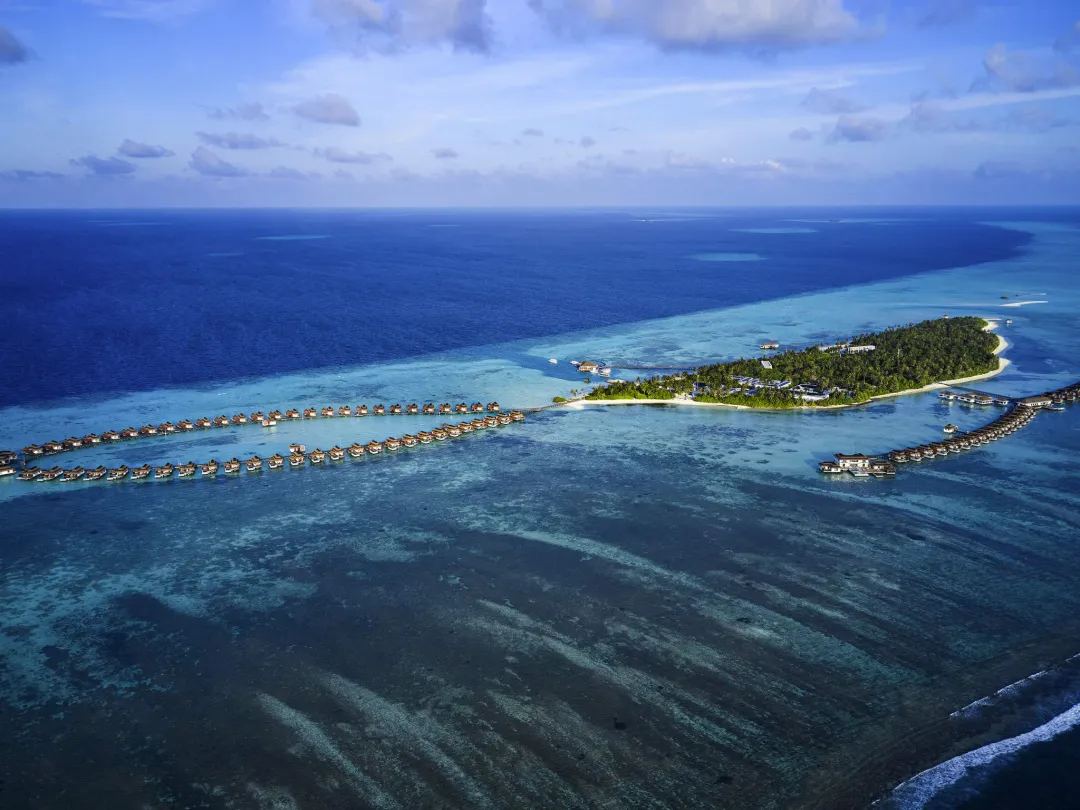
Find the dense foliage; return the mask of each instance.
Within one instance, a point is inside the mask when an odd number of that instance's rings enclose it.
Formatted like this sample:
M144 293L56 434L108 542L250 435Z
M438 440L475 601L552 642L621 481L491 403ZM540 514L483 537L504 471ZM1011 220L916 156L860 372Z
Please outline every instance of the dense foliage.
M762 368L760 357L704 366L687 373L627 382L615 381L590 393L589 399L671 398L678 394L694 394L696 400L770 408L785 408L809 405L832 405L865 401L871 397L921 387L934 382L978 375L995 370L999 362L993 352L999 339L985 329L987 322L975 316L932 320L851 338L851 346L874 345L877 349L862 353L844 353L836 349L826 351L813 347L801 351L791 350L768 357L773 368ZM752 377L762 381L790 381L794 384L815 384L821 391L834 391L828 399L817 402L805 402L789 388L779 390L762 387L731 393L731 389L740 385L736 377Z

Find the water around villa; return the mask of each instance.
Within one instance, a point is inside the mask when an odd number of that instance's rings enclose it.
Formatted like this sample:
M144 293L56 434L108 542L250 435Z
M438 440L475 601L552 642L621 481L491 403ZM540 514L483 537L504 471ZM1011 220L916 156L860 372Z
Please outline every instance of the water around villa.
M757 354L761 344L812 345L949 314L998 320L1011 364L975 388L1009 400L1070 387L1080 376L1075 267L1080 228L1072 211L885 212L886 222L860 222L856 211L535 214L159 213L113 228L77 214L2 214L0 244L15 261L1 280L0 448L171 424L178 430L60 452L65 468L173 467L172 475L140 484L81 480L41 484L0 477L0 700L7 723L0 776L4 806L511 807L527 794L533 807L737 806L751 808L992 807L992 785L1015 797L1042 772L1023 755L1041 745L1043 772L1075 749L1080 557L1080 411L1042 412L1008 440L905 468L888 484L817 472L821 458L951 437L977 436L1004 408L924 392L843 409L766 411L650 405L614 409L581 401L451 441L433 436L467 417L438 412L443 404L481 403L484 417L544 406L584 386L572 359L604 361L614 380L643 376L634 366L686 367ZM383 444L388 434L415 436L416 447L311 464L312 452ZM180 476L186 460L265 460L264 472ZM709 255L759 256L754 262L697 259ZM231 427L195 426L224 414Z

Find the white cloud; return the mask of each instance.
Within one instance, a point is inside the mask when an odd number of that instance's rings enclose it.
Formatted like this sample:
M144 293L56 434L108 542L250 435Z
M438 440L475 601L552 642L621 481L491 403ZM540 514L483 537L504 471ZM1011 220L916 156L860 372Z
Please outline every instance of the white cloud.
M288 146L274 137L264 137L252 134L230 132L226 133L216 133L198 132L197 134L202 141L212 146L233 150L254 150Z
M369 153L361 150L351 151L336 147L314 148L313 154L328 161L336 163L370 165L381 162L391 162L392 158L384 153Z
M456 49L487 52L491 45L491 24L486 11L486 0L311 0L311 12L340 34L356 38L358 42L378 48L393 48L448 43Z
M154 158L160 158L174 156L174 152L162 146L135 142L129 139L125 139L118 148L118 153L126 157L143 159Z
M888 135L890 123L882 119L870 116L864 116L844 115L839 118L829 138L833 141L866 142L883 141Z
M360 116L348 100L336 93L327 93L301 102L292 107L294 114L309 121L328 124L335 124L355 127L360 125Z
M30 52L28 48L5 27L0 26L0 64L7 64L11 65L23 62L30 58Z
M242 177L251 174L247 170L225 161L211 151L201 146L192 153L189 166L201 175L212 177Z

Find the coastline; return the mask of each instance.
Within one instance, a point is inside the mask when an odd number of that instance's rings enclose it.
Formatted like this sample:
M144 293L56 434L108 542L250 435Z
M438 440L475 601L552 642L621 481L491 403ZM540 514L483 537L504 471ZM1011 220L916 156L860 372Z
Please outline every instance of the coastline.
M701 402L687 399L632 399L598 400L581 399L556 406L579 411L584 404L599 405L675 405L705 407L716 407L769 412L833 410L860 407L877 400L922 393L994 377L1003 372L1010 364L1009 360L1000 355L1010 346L1002 335L997 334L998 344L993 351L994 356L998 356L998 367L992 371L963 378L936 382L917 388L875 396L863 402L835 405L823 405L819 406L805 405L788 408L755 408L751 406L726 403ZM997 328L998 323L990 319L984 331L992 331Z

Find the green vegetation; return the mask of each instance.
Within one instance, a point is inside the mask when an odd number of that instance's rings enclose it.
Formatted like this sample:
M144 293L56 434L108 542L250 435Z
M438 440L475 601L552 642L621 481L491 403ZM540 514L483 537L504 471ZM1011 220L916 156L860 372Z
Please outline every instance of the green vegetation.
M555 396L552 401L557 404L564 403L568 401L568 399L564 397L559 396Z
M858 403L876 396L922 387L930 383L987 373L998 368L998 359L993 353L999 338L984 330L988 323L979 317L942 318L851 338L851 347L873 345L876 350L849 354L838 349L824 350L813 347L800 351L788 351L769 357L773 368L763 369L760 357L704 366L687 373L626 382L613 382L592 392L587 399L670 399L679 394L694 394L697 383L696 400L765 408L785 408ZM822 392L831 392L830 397L819 402L805 402L793 386L810 383ZM791 388L767 388L767 382L791 381ZM737 378L754 378L761 382L754 388Z

